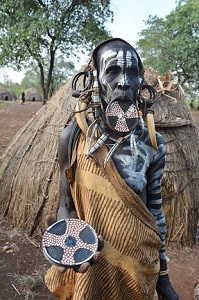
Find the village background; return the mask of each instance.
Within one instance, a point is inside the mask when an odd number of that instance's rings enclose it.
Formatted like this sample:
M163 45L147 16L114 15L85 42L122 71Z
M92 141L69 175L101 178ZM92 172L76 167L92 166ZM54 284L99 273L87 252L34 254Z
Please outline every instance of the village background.
M29 236L25 230L18 229L10 222L9 218L1 215L0 218L0 300L11 299L21 300L22 299L47 299L52 300L54 298L44 285L44 275L49 266L49 264L44 257L41 249L41 245L38 239ZM0 68L0 163L3 163L2 159L18 133L28 126L29 122L43 109L42 94L40 83L40 75L36 63L33 60L27 67L17 72L14 67L4 67ZM138 33L147 28L147 26L144 21L151 15L157 15L163 18L168 15L175 9L177 5L176 1L150 1L150 3L145 1L123 1L115 0L110 2L115 16L115 21L107 25L113 37L122 37L135 47L139 37ZM184 300L199 299L195 296L199 288L199 256L198 241L196 238L195 243L192 247L184 247L181 249L169 248L167 253L170 276L173 285L180 295L180 299ZM55 67L47 101L47 108L50 101L61 94L63 89L68 90L67 83L74 75L88 60L90 53L88 50L78 58L73 58L69 59L59 53ZM185 86L186 102L189 106L197 134L199 134L199 105L198 92L190 93L190 86ZM48 62L46 59L45 70L46 75L48 71ZM28 179L27 173L27 180L23 179L24 188L26 187ZM175 72L170 79L175 81ZM166 77L165 73L161 75L162 80ZM25 92L25 98L21 95ZM156 295L154 299L158 299Z

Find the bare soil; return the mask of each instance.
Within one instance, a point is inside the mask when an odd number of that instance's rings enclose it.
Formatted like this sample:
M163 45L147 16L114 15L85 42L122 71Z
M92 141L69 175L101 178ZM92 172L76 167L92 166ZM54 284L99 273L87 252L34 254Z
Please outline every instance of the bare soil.
M41 300L54 300L55 298L46 287L44 283L44 275L49 267L50 265L43 255L40 244L35 241L30 239L24 232L18 231L10 225L9 220L0 216L0 300L21 300L23 299L28 300L32 299ZM38 102L26 102L22 106L19 101L3 103L0 100L0 156L2 155L16 134L35 114L42 106L42 104Z
M18 231L9 224L9 220L0 216L0 300L24 300L35 299L40 300L42 299L51 300L55 299L45 286L43 279L45 273L49 266L49 264L44 257L41 248L40 244L28 237L24 232ZM170 260L168 263L170 277L172 284L179 295L181 300L190 300L194 299L194 292L195 287L199 281L199 245L195 245L192 249L175 250L167 249L167 254ZM27 102L22 106L19 101L9 102L8 106L0 106L0 156L1 156L15 135L43 105L37 102ZM196 125L198 131L199 129L199 110L193 111L193 115Z

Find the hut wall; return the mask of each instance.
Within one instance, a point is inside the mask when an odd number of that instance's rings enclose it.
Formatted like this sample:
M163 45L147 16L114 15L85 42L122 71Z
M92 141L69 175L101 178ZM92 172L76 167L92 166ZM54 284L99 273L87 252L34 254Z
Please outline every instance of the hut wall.
M163 207L165 214L167 225L167 243L169 246L178 247L192 246L195 240L196 229L199 216L199 205L198 201L199 189L199 176L198 153L197 134L193 126L182 126L174 128L161 128L157 130L164 136L167 148L166 163L162 181L163 195Z
M197 225L199 218L199 150L198 133L194 124L190 109L187 104L181 88L174 85L174 89L161 95L158 102L154 107L155 115L156 130L163 135L166 145L166 163L162 181L163 195L163 207L165 214L167 226L167 238L166 236L167 245L174 248L179 247L192 246L195 241L195 237L197 229Z
M8 89L2 86L0 86L0 100L9 101L16 100L17 98L14 92L10 89Z
M42 101L42 98L38 91L34 88L30 88L26 90L25 91L25 101Z

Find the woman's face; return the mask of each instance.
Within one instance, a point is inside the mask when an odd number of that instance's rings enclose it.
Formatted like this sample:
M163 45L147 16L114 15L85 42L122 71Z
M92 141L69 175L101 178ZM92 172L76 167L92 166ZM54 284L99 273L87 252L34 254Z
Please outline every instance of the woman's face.
M118 99L118 101L129 100L134 102L134 96L137 92L139 88L139 78L138 59L136 54L132 48L125 44L118 46L119 45L114 46L114 41L109 49L105 48L102 52L101 50L98 71L99 69L99 77L100 93L102 98L107 104L114 99Z
M98 75L100 95L104 112L104 118L105 122L112 131L123 133L129 133L135 128L138 123L139 115L136 103L136 96L138 92L140 84L138 61L137 55L133 48L124 43L118 44L113 42L98 51Z

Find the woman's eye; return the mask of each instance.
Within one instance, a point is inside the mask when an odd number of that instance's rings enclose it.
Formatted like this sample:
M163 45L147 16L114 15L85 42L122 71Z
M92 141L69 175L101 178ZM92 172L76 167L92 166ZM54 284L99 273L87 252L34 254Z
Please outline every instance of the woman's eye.
M134 75L138 76L138 68L137 67L133 67L128 69L128 74L130 75Z
M117 73L121 70L117 67L113 68L111 68L107 69L106 74L110 75L114 75L119 74Z
M108 72L108 74L113 75L117 73L115 70L112 70Z

